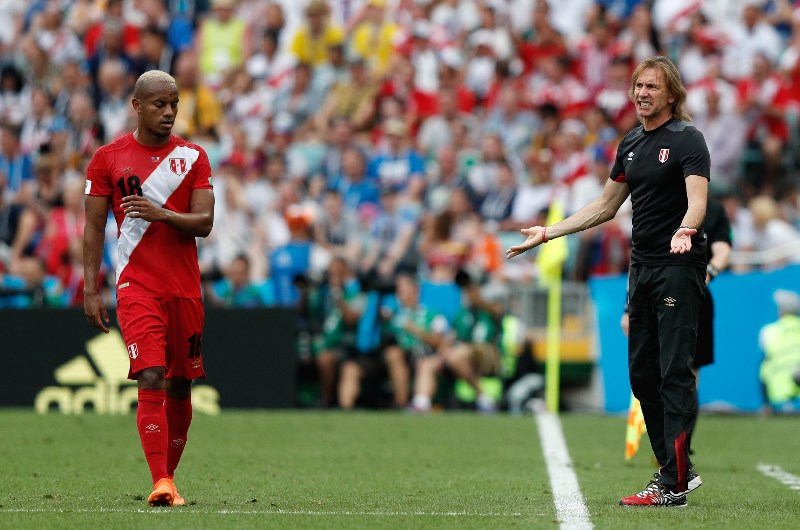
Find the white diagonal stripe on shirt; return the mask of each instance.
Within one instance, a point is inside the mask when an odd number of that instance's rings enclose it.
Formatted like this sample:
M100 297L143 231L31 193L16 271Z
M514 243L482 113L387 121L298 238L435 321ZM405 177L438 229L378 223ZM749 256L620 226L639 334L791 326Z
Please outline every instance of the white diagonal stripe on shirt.
M161 208L180 185L185 177L189 172L200 154L198 150L185 146L178 146L169 153L146 179L141 186L144 197L152 201ZM120 234L118 244L117 282L128 263L133 252L140 242L151 223L139 218L131 218L126 216L120 228ZM186 172L182 175L178 175L169 170L170 158L186 158Z

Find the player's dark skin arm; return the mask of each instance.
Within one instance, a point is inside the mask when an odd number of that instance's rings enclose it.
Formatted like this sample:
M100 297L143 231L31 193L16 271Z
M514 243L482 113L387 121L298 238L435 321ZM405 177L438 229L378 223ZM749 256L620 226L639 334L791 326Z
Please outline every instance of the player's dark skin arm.
M143 219L150 222L163 222L184 233L197 237L207 237L213 227L214 211L214 197L212 189L194 189L191 194L189 213L179 213L160 207L147 198L135 195L124 197L122 201L122 208L127 217Z
M85 196L85 219L83 252L84 272L84 307L87 320L89 324L105 333L109 332L107 325L109 321L109 316L98 290L99 272L102 258L109 201L108 197Z

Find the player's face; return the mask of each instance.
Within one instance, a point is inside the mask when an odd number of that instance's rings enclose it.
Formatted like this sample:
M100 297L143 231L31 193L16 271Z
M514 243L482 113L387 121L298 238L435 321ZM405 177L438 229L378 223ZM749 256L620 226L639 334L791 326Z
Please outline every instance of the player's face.
M177 114L179 97L177 87L170 83L158 83L139 100L133 100L139 104L133 103L138 113L138 126L140 133L144 132L159 138L165 138L170 136Z
M643 70L634 83L634 89L633 98L637 116L644 125L659 125L671 117L672 113L671 106L675 99L668 91L664 74L662 70L654 67Z

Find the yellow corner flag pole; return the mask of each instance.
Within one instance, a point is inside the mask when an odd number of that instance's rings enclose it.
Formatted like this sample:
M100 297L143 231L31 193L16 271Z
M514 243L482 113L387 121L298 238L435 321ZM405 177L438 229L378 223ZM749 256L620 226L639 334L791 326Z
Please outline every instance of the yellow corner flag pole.
M539 274L540 284L548 288L547 336L546 367L546 383L545 398L548 411L557 413L559 409L560 369L560 353L562 274L563 264L568 254L567 241L563 238L558 238L544 244L536 260L539 268ZM562 206L555 199L551 204L545 225L550 226L564 219Z
M647 431L640 402L631 393L631 398L627 423L625 446L625 459L630 460L637 452L639 448L642 435Z

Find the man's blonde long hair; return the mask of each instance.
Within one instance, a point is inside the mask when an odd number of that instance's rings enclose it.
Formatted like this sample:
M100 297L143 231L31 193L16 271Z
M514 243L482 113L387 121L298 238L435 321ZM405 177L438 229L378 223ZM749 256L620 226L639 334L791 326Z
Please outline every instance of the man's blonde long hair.
M649 68L659 68L664 74L668 92L671 96L675 98L672 104L672 113L674 118L680 120L690 123L692 122L686 106L687 92L682 82L680 74L675 66L667 57L661 56L653 56L642 61L636 68L631 77L631 86L629 92L629 97L635 104L635 89L636 81L643 71Z

